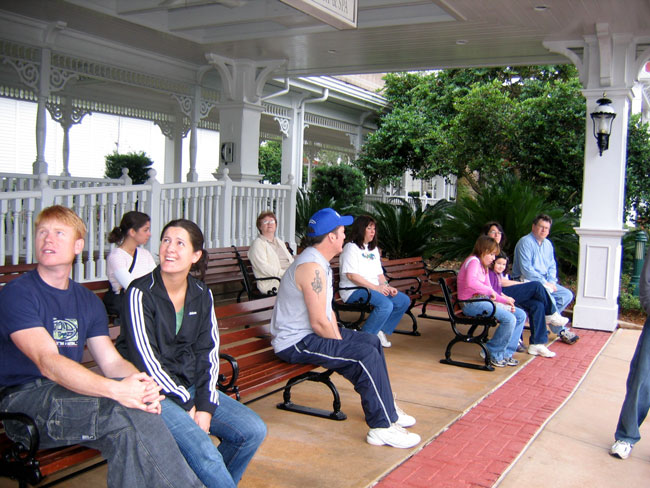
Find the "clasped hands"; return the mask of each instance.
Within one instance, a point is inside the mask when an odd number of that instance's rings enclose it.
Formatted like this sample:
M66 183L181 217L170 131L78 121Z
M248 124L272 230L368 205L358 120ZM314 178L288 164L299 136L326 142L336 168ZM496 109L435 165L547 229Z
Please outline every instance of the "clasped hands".
M397 289L387 284L382 284L384 285L379 285L377 291L381 293L386 296L394 296L398 293Z

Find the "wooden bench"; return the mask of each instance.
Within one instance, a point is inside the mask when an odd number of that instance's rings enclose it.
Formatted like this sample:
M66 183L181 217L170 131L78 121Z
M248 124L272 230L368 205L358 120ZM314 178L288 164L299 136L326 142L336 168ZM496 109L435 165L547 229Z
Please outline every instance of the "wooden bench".
M449 321L454 334L453 338L448 344L445 351L445 358L440 360L440 363L481 370L493 371L494 367L490 363L490 354L485 346L490 328L499 325L494 315L496 311L496 306L491 300L478 298L462 301L457 298L456 276L453 277L440 278L439 282L447 312L447 317L440 317L436 319ZM452 359L452 348L459 343L478 344L484 354L484 364L471 363ZM461 304L468 302L489 302L493 308L491 313L476 317L469 317L462 314Z
M439 319L439 314L445 312L443 295L438 281L439 277L455 276L455 270L429 270L421 256L382 261L384 274L391 285L411 298L411 303L406 313L412 319L412 331L405 331L397 329L394 332L419 336L418 324L412 309L421 304L421 311L418 318ZM435 315L430 315L430 311L439 312Z
M278 291L280 279L279 277L272 277L256 278L248 254L250 246L233 246L237 256L243 281L244 289L239 295L237 301L241 301L241 297L245 291L249 301L276 295ZM266 293L261 292L257 286L257 281L267 281L274 280L274 287ZM287 242L285 244L291 255L293 255L293 251Z
M24 424L30 434L30 446L25 447L12 441L6 436L4 429L0 429L0 476L7 477L17 480L20 488L27 487L27 483L34 485L39 483L46 477L50 477L77 466L84 465L82 469L75 470L73 474L57 478L57 482L104 463L99 451L79 445L75 445L58 448L39 450L39 434L34 423L31 418L19 412L0 412L0 423L6 420L18 420ZM13 266L0 267L0 275L3 285L30 270L35 269L36 265L20 265L20 269ZM110 286L107 280L81 283L86 287L91 290L101 299ZM85 349L82 360L82 364L90 369L98 369L89 351ZM115 341L119 333L119 327L109 321L109 335Z
M344 302L340 295L340 265L338 255L330 261L330 265L333 275L334 294L332 302L332 307L338 323L343 327L360 330L362 323L366 320L366 316L372 312L373 307L370 303L370 294L367 288L358 286L348 287L342 288L348 290L355 290L360 289L366 291L367 295L360 299L354 302ZM343 316L342 313L351 314L356 318L352 319Z
M244 277L241 270L236 250L232 247L225 247L221 248L212 248L205 250L208 258L206 272L203 280L212 291L216 301L219 298L226 300L234 298L240 299L245 290L244 283Z
M346 416L340 409L340 399L337 389L331 380L332 370L314 371L320 367L314 365L286 363L276 356L271 345L269 326L276 297L270 297L261 299L216 307L215 312L219 323L220 337L220 355L222 359L220 370L219 389L239 400L249 398L248 403L283 390L283 401L276 406L281 409L336 420L345 420ZM333 396L332 411L294 404L291 400L291 388L304 381L311 381L323 383L329 388ZM259 391L287 381L286 385L259 395Z

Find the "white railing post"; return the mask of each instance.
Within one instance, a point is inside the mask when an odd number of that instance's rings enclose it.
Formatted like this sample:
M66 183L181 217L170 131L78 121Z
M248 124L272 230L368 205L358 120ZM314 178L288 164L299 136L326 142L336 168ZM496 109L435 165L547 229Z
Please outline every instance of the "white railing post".
M298 244L296 241L296 235L295 231L296 227L296 208L297 192L298 186L295 182L294 176L290 173L286 184L290 186L289 198L287 203L284 207L285 214L281 216L284 228L284 234L293 250L296 251Z
M150 168L148 172L149 178L146 184L150 185L151 189L145 201L143 212L147 213L150 217L151 221L151 237L148 243L148 248L152 255L157 256L160 242L160 233L166 222L162 222L163 216L161 210L161 199L162 189L161 185L156 178L156 171ZM142 192L145 194L146 190ZM128 177L126 174L124 177Z
M224 168L222 172L224 184L223 191L220 196L219 201L219 211L218 218L216 222L217 234L218 241L221 245L217 247L222 247L232 244L231 224L232 220L232 205L233 183L228 174L229 172L228 168Z

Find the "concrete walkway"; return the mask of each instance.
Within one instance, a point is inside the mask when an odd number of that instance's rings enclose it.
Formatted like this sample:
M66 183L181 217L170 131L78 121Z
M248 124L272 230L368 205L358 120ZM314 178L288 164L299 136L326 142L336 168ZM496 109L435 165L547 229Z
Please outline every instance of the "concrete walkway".
M269 434L239 486L243 488L272 487L391 487L558 487L647 487L650 482L650 421L642 427L642 440L626 462L607 455L625 390L625 380L639 331L619 330L613 334L580 330L581 340L573 347L557 342L550 347L558 353L557 358L547 359L518 354L521 366L485 372L439 364L446 345L452 336L449 324L441 321L420 319L421 337L392 335L393 347L385 351L394 390L403 409L417 418L418 422L411 430L421 435L424 442L410 450L369 446L365 441L366 428L358 395L342 377L334 377L348 421L337 422L277 410L274 405L281 399L279 393L249 404L268 424ZM325 407L332 402L330 392L321 385L305 384L295 388L295 401ZM57 485L64 487L105 487L107 467L103 466ZM476 346L462 345L465 359L478 359ZM0 479L0 486L16 486L5 479Z

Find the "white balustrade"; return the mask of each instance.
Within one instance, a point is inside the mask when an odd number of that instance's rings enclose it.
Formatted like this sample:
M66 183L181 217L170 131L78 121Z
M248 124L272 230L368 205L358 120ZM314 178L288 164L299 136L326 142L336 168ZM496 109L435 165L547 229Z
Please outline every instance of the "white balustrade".
M79 281L106 279L106 257L111 248L106 237L120 221L123 214L131 210L139 210L151 215L152 237L146 247L157 256L161 228L170 220L185 218L196 222L204 232L206 248L250 244L257 235L255 224L258 213L267 210L275 211L280 221L292 221L287 214L294 208L289 202L292 193L289 185L263 185L258 183L234 182L226 175L218 181L187 183L159 184L154 175L144 185L94 186L95 180L84 181L72 178L65 188L52 188L48 175L41 175L41 180L23 175L0 175L1 181L11 186L0 194L0 264L17 264L21 262L33 263L33 221L41 209L54 204L59 204L73 209L84 221L88 230L84 252L77 257L73 269L73 278ZM286 226L279 226L278 237L289 242L294 240ZM29 186L32 191L15 191L22 186Z

